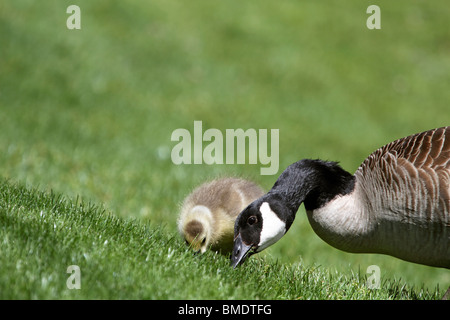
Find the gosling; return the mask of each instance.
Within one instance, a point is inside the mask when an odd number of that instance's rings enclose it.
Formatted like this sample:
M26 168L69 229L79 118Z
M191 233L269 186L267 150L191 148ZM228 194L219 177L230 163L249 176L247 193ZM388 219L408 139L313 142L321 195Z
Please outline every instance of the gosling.
M238 178L229 177L214 180L203 184L198 187L189 195L185 199L182 205L178 222L178 230L185 241L194 251L203 253L209 248L214 251L219 252L225 255L231 253L233 246L235 221L240 212L255 200L264 195L264 191L257 185L250 181Z

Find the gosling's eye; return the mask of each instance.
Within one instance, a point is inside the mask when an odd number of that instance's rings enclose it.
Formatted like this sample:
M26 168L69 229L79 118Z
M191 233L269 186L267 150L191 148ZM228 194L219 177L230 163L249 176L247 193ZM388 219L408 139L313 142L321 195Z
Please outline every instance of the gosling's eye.
M251 225L255 224L258 220L256 216L250 216L247 221L248 224Z
M202 242L201 243L203 246L206 242L206 238L203 238Z

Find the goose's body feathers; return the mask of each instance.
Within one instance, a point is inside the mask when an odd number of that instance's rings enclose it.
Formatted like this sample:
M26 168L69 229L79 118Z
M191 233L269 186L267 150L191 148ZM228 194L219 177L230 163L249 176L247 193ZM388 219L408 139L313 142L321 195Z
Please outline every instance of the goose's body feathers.
M382 253L392 255L405 260L433 266L450 268L450 127L428 131L395 141L377 150L366 159L355 173L355 185L351 194L339 195L320 208L307 211L309 220L314 230L323 240L342 250L351 252Z

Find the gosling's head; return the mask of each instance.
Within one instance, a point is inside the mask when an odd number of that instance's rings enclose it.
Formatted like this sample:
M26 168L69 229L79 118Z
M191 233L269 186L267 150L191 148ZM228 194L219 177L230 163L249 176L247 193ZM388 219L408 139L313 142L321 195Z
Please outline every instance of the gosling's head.
M211 229L211 222L212 216L210 211L207 207L203 206L196 206L191 209L183 220L179 221L179 230L182 236L184 237L186 244L190 246L195 252L199 252L203 253L210 247L212 234Z

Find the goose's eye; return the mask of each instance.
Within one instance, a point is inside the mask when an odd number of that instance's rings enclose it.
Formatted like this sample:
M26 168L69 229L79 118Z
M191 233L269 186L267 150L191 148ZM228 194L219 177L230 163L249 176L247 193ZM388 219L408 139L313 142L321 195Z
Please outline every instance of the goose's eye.
M247 221L248 224L251 225L255 224L257 221L257 217L255 216L250 216Z

